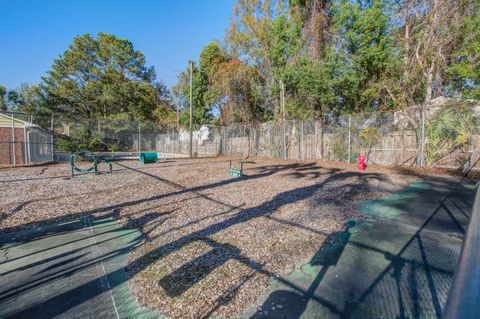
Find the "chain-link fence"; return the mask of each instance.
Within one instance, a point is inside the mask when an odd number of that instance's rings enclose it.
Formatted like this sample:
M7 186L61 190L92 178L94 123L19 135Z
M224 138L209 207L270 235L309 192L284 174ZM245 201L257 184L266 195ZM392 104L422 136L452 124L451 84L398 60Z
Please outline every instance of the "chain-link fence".
M96 119L92 120L37 116L14 112L0 112L0 166L13 166L30 165L56 161L67 161L72 153L78 150L91 150L103 156L120 159L125 158L138 158L140 152L157 152L160 158L190 157L190 146L191 144L193 157L217 156L220 152L221 143L220 142L221 136L218 129L207 126L203 126L192 133L192 143L190 143L190 134L188 130L169 127L150 122L139 122L123 120Z
M395 112L383 112L367 113L339 116L327 116L322 120L268 122L256 125L235 125L222 128L222 149L224 154L244 156L261 156L277 158L305 160L324 160L355 163L359 155L363 153L369 163L388 165L421 166L466 170L472 166L476 170L480 169L480 164L476 163L479 157L480 135L480 107L470 103L459 102L449 106L422 108L410 108Z
M160 157L168 158L185 157L190 157L190 144L192 145L192 157L218 156L220 151L220 136L217 129L207 126L203 126L192 133L192 143L190 143L190 133L188 130L175 128L150 122L143 122L99 119L91 121L63 121L62 131L58 139L57 147L58 151L70 152L76 149L88 149L118 158L136 158L140 152L157 152Z
M12 112L2 112L0 115L0 166L6 166L29 165L53 161L54 157L53 146L54 141L52 131L53 125L53 118L49 117L35 116Z
M411 108L393 112L382 112L355 114L342 116L325 116L323 120L287 121L270 122L252 125L233 125L216 128L205 125L192 133L192 144L189 131L148 122L100 119L92 120L77 120L35 116L17 113L0 113L0 165L10 166L41 163L56 160L66 160L73 151L80 149L88 149L118 158L137 158L140 152L157 152L161 158L190 157L190 144L192 157L231 155L303 160L324 160L354 163L361 153L367 158L367 163L390 165L409 165L456 169L466 169L475 164L479 158L480 134L480 106L466 102L457 102L443 107ZM480 169L478 162L473 169Z

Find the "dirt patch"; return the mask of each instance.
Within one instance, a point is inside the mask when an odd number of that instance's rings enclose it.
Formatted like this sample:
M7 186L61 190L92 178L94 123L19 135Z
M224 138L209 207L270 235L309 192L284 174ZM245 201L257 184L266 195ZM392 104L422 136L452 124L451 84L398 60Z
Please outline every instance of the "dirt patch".
M142 244L132 252L128 269L131 278L130 286L141 304L173 318L231 317L255 301L257 296L267 288L270 277L293 270L298 261L313 255L321 246L329 234L343 229L346 220L355 215L355 206L358 201L385 196L407 186L421 177L423 173L414 171L407 172L383 167L369 167L365 173L357 173L355 165L285 160L256 159L254 164L245 164L245 178L231 178L227 172L229 158L160 161L156 164L142 165L133 161L115 163L113 174L98 175L88 174L71 180L68 164L50 165L46 171L41 167L0 170L1 230L8 231L61 220L69 220L85 215L112 216L128 227L140 228L145 237Z

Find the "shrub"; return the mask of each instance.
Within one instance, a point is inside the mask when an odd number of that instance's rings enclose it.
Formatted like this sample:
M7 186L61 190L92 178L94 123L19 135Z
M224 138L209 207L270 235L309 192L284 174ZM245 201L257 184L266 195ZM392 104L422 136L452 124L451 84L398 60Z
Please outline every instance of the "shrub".
M98 137L92 137L91 132L88 128L80 128L74 132L74 134L70 138L66 137L60 138L58 141L58 148L63 151L67 151L72 153L76 152L80 150L97 151L103 150L103 145Z

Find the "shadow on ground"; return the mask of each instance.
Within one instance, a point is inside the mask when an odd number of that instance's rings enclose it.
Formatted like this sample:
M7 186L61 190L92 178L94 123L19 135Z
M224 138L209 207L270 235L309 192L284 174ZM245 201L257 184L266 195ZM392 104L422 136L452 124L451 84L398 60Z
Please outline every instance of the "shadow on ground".
M461 232L444 233L429 227L445 210L444 206L449 205L449 218L456 219L454 229L465 228L468 215L461 216L458 211L469 212L468 189L447 199L438 203L436 195L451 191L451 180L437 181L439 187L430 192L434 203L422 207L423 223L413 225L377 215L378 221L360 221L357 225L349 224L346 231L329 235L328 244L297 272L281 277L265 269L263 264L245 257L238 248L215 241L210 236L228 228L259 217L269 217L282 206L309 198L315 198L315 194L331 183L355 177L364 185L370 180L386 179L382 174L349 172L336 169L322 169L322 173L315 172L319 167L312 163L294 164L259 167L243 179L259 178L287 170L294 170L294 177L317 177L319 173L326 176L321 182L281 193L269 201L252 208L233 207L223 203L228 211L237 208L238 212L226 219L156 248L128 264L128 272L132 277L150 265L193 242L200 241L210 246L211 251L187 263L158 281L171 297L178 297L228 260L235 259L253 270L212 303L212 307L201 316L206 318L234 298L239 288L257 272L277 278L273 290L260 307L244 315L256 317L275 317L298 318L302 316L353 317L377 316L390 317L421 317L425 314L441 315L441 310L461 245ZM199 192L237 182L242 179L230 179L202 186L187 188L150 173L135 169L132 170L173 186L176 190L170 193L81 212L69 216L74 222L68 223L57 229L53 226L45 226L18 234L14 233L1 237L0 256L0 317L28 318L33 314L43 314L47 317L59 316L64 318L110 316L127 307L127 311L140 311L130 303L123 264L127 254L140 240L138 233L131 235L127 229L120 230L104 220L94 220L92 214L104 213L102 218L118 216L118 209L179 194L190 193L218 203L223 202ZM142 227L142 223L164 223L173 212L163 213L150 212L148 217L140 221L130 220L131 226ZM420 206L425 194L414 194L408 200ZM398 216L412 208L398 200ZM171 279L181 277L183 285L171 285ZM306 227L288 221L276 220L294 227ZM217 262L205 266L204 260L213 260ZM42 241L41 250L32 249ZM62 236L69 238L53 240ZM115 298L116 294L124 297Z
M455 180L436 178L427 182L415 183L406 190L383 199L368 201L360 204L360 211L366 216L374 216L376 220L366 220L349 225L345 232L336 234L328 240L322 249L297 271L274 281L270 292L259 299L259 306L254 305L244 313L244 317L261 318L441 318L447 296L461 248L470 210L472 205L474 192L472 184L458 185ZM296 289L290 287L295 283Z

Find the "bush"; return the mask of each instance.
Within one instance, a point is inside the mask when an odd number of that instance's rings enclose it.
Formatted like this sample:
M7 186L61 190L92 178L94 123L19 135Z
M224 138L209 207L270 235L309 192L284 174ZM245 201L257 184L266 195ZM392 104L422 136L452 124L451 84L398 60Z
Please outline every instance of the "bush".
M453 152L458 150L466 152L471 143L473 134L476 127L475 119L473 118L471 108L462 106L460 107L448 107L437 113L433 117L428 123L426 129L425 161L427 166L431 167Z
M63 151L67 151L73 153L81 150L94 151L100 151L104 149L103 145L98 137L92 137L90 130L87 128L81 128L75 131L73 135L70 138L66 137L60 138L58 142L58 148Z
M368 162L371 151L374 145L378 142L379 138L378 129L374 127L366 127L368 128L361 129L359 133L360 143L363 148L364 148L366 157L366 161Z

